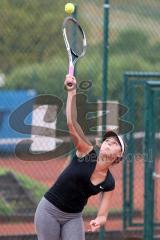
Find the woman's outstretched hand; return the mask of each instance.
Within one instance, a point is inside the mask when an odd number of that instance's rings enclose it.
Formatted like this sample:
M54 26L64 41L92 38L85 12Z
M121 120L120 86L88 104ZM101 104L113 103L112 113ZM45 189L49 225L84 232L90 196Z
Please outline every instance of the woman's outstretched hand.
M74 76L66 75L66 78L64 82L65 88L69 91L76 89L76 80Z
M99 230L101 226L103 226L106 222L106 217L104 216L100 216L96 217L93 221L92 219L89 224L90 225L90 229L87 231L91 231L94 232Z

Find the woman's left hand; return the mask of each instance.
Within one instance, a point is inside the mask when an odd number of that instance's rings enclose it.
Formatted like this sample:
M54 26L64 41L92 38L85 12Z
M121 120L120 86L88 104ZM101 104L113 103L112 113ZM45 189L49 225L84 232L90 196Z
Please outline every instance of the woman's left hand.
M100 216L96 217L93 221L92 219L89 224L91 229L89 229L93 232L94 232L100 229L100 227L106 223L106 217L104 216Z

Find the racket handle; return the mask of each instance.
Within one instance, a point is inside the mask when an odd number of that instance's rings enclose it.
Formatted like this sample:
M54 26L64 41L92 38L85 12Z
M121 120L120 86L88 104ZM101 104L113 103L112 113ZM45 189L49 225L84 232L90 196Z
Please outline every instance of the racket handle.
M74 76L74 66L72 64L69 68L69 73L67 73L71 76Z

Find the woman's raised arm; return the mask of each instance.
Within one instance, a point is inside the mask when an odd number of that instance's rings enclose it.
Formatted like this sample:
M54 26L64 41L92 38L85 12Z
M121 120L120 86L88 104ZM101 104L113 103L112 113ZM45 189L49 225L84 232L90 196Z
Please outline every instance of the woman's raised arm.
M69 129L70 135L72 136L74 144L77 150L77 156L80 157L84 156L85 155L90 152L93 148L92 144L90 142L86 136L85 136L83 131L81 127L77 121L77 116L76 97L76 81L75 77L74 77L67 75L64 83L66 88L68 91L66 107L67 124Z

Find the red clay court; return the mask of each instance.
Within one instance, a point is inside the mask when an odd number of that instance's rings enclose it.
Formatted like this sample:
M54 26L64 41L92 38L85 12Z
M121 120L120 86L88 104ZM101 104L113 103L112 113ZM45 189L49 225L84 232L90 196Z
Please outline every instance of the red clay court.
M53 159L48 161L31 162L27 161L23 161L15 157L9 157L5 158L0 158L0 168L7 168L30 177L47 186L50 187L55 180L68 163L70 158ZM116 182L116 186L111 205L111 209L114 211L122 211L122 201L123 203L122 194L122 162L116 166L114 166L111 170L115 178ZM34 226L33 222L29 223L23 223L17 223L1 224L0 235L25 234L31 234L35 233ZM134 168L138 170L135 171L135 179L134 183L136 187L135 190L135 194L139 197L135 198L135 207L142 209L143 207L143 161L137 161ZM122 218L111 219L109 216L106 226L106 231L113 230L122 230ZM98 206L98 196L94 197L91 197L88 202L88 206ZM86 220L85 224L86 232L88 229L88 223Z

